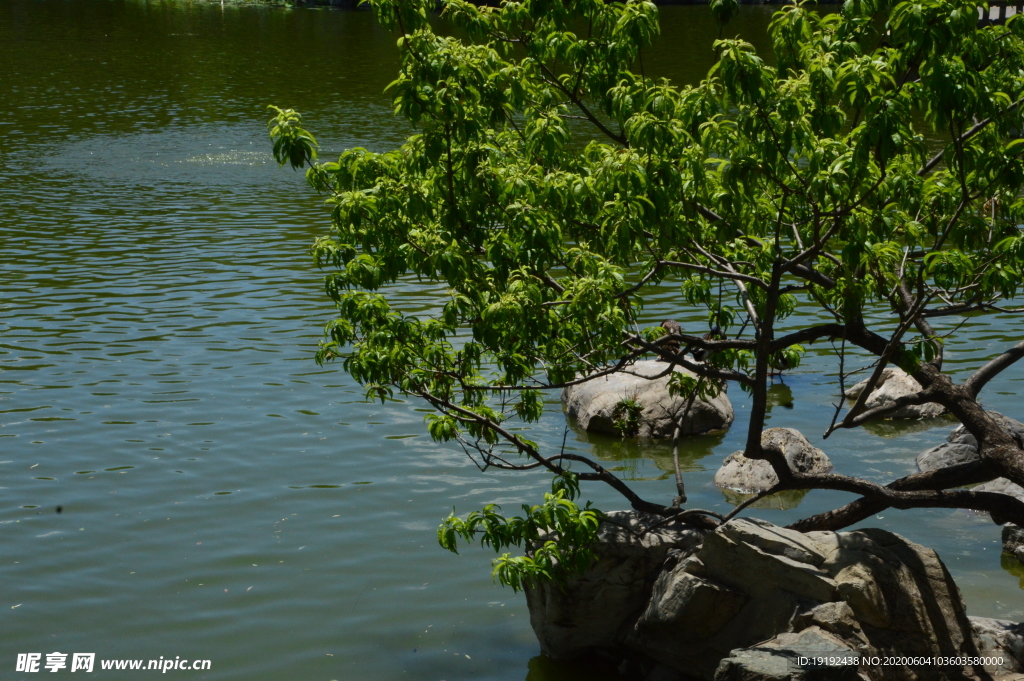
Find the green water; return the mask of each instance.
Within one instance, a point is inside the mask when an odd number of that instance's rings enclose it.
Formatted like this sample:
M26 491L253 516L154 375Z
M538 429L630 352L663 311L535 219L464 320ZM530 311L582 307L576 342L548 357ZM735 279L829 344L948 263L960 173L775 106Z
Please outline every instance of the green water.
M543 475L479 473L459 450L428 441L418 402L370 404L338 365L319 370L311 356L331 310L305 249L326 226L326 215L297 175L273 164L264 127L268 102L300 109L329 157L350 146L391 149L408 133L381 92L398 68L394 42L367 13L114 0L4 0L0 10L0 420L0 679L13 678L17 652L95 652L98 658L199 658L213 661L208 672L172 672L184 678L267 680L600 680L602 670L558 667L540 657L522 597L490 583L488 553L476 549L454 556L437 548L433 529L453 505L464 512L491 501L512 505L538 498L547 482ZM898 440L884 428L839 433L820 443L836 389L822 347L778 389L770 425L797 427L828 452L839 470L881 481L913 471L916 453L941 441L951 423L912 424ZM937 548L957 578L973 614L1024 619L1020 566L1000 563L999 528L968 512L885 512L871 522ZM662 8L664 37L645 61L649 73L693 82L709 67L714 29L703 6ZM606 459L647 498L669 500L674 494L668 446L572 433L569 447ZM691 503L723 512L731 504L710 482L721 459L739 447L747 406L743 394L733 391L738 420L730 434L691 441L684 456ZM1022 335L1022 321L1007 318L966 324L969 335L949 348L949 365L965 372ZM1019 398L1024 373L1016 367L988 385L986 405L1024 419ZM782 523L843 503L843 494L813 493L757 515ZM549 415L530 436L546 446L559 446L565 423L553 394ZM667 293L649 311L652 321L671 315L697 328L704 324ZM768 21L770 9L744 6L736 29L753 39ZM434 293L409 283L400 290L408 308L431 306ZM623 501L605 487L586 489L602 509L622 508ZM138 672L96 672L98 678L138 678Z

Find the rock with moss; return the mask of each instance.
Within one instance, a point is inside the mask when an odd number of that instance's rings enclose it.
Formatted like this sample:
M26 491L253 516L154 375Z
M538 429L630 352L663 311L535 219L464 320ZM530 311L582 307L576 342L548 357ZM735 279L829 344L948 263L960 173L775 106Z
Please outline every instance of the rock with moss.
M727 429L734 421L734 411L724 387L717 396L706 399L695 399L687 412L687 398L681 395L671 395L669 389L669 365L655 360L639 361L622 371L565 388L561 394L567 415L575 420L583 430L590 432L632 436L641 438L662 439L673 437L677 422L681 427L681 435L692 435ZM672 371L692 376L691 372L677 366Z

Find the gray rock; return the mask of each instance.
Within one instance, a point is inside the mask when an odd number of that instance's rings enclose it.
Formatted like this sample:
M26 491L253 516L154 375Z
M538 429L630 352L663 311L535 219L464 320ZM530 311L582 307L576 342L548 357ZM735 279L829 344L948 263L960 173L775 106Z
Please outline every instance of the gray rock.
M919 454L916 460L919 469L923 472L978 460L980 456L977 447L977 439L961 424L947 436L947 442ZM1005 478L997 478L993 480L974 487L974 491L1004 493L1024 502L1024 488ZM1004 429L1012 435L1023 448L1024 446L1024 424L998 412L990 411L989 415ZM1004 550L1017 556L1016 545L1007 547L1007 530L1003 530ZM1024 560L1024 548L1017 558Z
M715 475L714 482L718 487L732 490L747 494L754 493L768 489L777 483L778 479L770 464L766 461L746 458L741 450L728 455ZM832 470L832 464L823 451L812 446L799 431L789 428L769 428L762 433L762 446L777 445L781 448L791 469L803 473L826 473Z
M978 460L980 456L975 445L961 443L947 442L925 451L917 456L916 461L920 471L925 472Z
M1008 432L1015 438L1020 446L1024 447L1024 423L1011 418L995 411L987 411L988 415L1000 426ZM951 443L964 444L977 448L977 440L962 424L952 431L947 437L947 441Z
M868 398L865 405L868 409L891 404L898 398L922 391L922 387L916 380L901 369L894 367L884 369L878 384ZM946 411L943 406L933 403L905 406L889 414L884 418L895 419L921 419L932 418L942 415ZM848 399L856 400L863 391L869 379L866 379L846 390L845 395Z
M973 491L982 492L992 492L1006 494L1014 497L1021 501L1024 501L1024 488L1016 484L1005 478L997 478L988 482L979 485L973 488Z
M811 627L799 633L785 633L767 642L751 647L732 651L728 657L722 659L714 677L714 681L856 681L860 679L857 664L818 666L804 660L816 657L844 658L851 660L858 659L858 652L847 645L840 639L816 627Z
M1019 561L1024 562L1024 529L1012 523L1006 523L1003 527L1001 536L1002 540L1003 551L1012 555Z
M559 589L542 587L528 592L531 620L547 655L563 659L596 652L641 661L644 669L673 670L684 677L718 681L861 679L869 681L935 680L976 675L981 670L928 667L815 667L797 664L797 657L814 657L813 653L846 656L977 656L979 649L1019 651L1014 626L982 628L968 620L959 591L935 552L881 529L866 529L843 533L824 532L798 533L763 521L738 518L708 534L695 550L693 537L680 527L657 539L636 538L632 533L609 530L605 537L615 548L600 550L601 560L585 574ZM613 516L640 529L650 518L633 513ZM650 560L637 556L649 545ZM1017 668L1005 667L990 672L1011 673Z
M724 388L718 396L708 400L695 399L687 415L682 418L688 400L681 396L670 396L668 389L669 376L650 378L665 372L669 365L655 360L638 361L623 372L601 377L563 389L562 400L568 416L576 419L580 427L586 431L619 435L624 434L615 426L621 411L620 405L625 400L635 400L641 409L634 434L641 438L671 438L681 416L682 434L691 435L729 428L734 418L734 410ZM691 375L687 370L677 366L673 371Z
M833 601L818 605L806 611L797 614L793 621L793 630L801 631L809 627L814 626L831 633L840 639L852 644L857 651L865 651L870 649L870 644L852 608L844 601Z
M736 519L706 537L699 551L659 577L646 609L637 620L627 646L675 669L699 671L702 678L724 681L735 679L776 678L768 672L782 674L779 678L847 678L822 676L830 670L805 669L798 673L783 664L794 655L793 636L808 628L816 632L813 638L854 654L948 655L973 648L960 594L934 552L878 529L844 533L799 533L751 519ZM857 670L832 670L856 678Z
M553 659L571 659L592 651L615 651L622 637L619 629L645 607L653 585L671 550L675 559L691 554L701 542L701 533L678 522L664 523L649 531L661 518L635 512L610 512L602 521L595 550L598 560L584 575L563 585L545 583L525 590L532 625L544 653Z
M1009 672L1024 672L1024 624L1004 620L976 617L969 617L979 654L984 657L1002 658L1002 665L986 666L986 670L992 673Z

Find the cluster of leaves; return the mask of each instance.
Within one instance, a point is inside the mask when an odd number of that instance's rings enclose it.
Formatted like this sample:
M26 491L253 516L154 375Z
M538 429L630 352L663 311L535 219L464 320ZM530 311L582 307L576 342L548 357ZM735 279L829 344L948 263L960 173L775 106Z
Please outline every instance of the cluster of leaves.
M613 423L615 428L624 436L635 435L638 429L640 418L643 408L642 404L633 396L622 399L617 403L613 412Z
M554 477L552 492L545 494L543 504L533 506L523 505L524 515L507 518L499 513L500 507L490 503L480 511L470 513L464 521L452 512L438 528L438 540L442 547L456 553L459 539L469 542L479 539L481 546L490 547L499 552L512 546L527 548L527 555L514 557L507 551L493 561L493 575L497 581L518 591L539 581L560 581L588 567L594 560L593 546L601 518L600 510L592 509L589 502L582 508L574 502L579 493L578 480L571 473Z
M369 0L380 24L399 34L402 68L392 87L395 111L419 128L399 149L385 153L348 149L336 162L315 163L315 143L293 111L279 109L270 126L278 162L308 166L307 179L331 207L332 233L317 240L312 251L340 314L329 326L317 360L345 357L345 368L380 400L399 392L422 397L439 412L428 425L434 439L506 444L561 476L566 465L505 428L507 420L536 421L544 409L538 393L658 348L660 330L639 328L645 300L668 285L679 292L680 305L701 306L730 343L716 345L702 365L676 357L704 380L676 379L675 390L707 396L724 380L736 381L754 395L747 453L758 454L770 373L798 365L803 348L794 343L773 344L791 325L798 304L813 306L871 352L914 372L941 354L942 344L926 319L982 310L1016 295L1024 274L1024 139L1024 19L978 29L976 0L847 0L841 12L821 15L802 1L778 11L768 28L777 63L773 66L741 39L716 41L717 62L703 82L682 87L643 75L643 53L658 36L657 8L645 0L506 0L499 8L442 0L443 14L464 36L440 35L429 23L435 0ZM408 277L447 289L447 298L432 314L412 315L393 305L390 290ZM891 310L891 320L868 330L865 309ZM711 11L725 21L736 11L733 0L716 0ZM917 325L920 335L905 341L906 329Z

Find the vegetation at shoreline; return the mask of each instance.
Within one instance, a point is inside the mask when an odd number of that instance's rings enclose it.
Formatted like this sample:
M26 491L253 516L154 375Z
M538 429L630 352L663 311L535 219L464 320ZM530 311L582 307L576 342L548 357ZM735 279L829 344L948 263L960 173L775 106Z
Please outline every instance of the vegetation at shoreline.
M422 0L370 0L379 23L398 34L402 69L392 86L396 111L421 131L395 152L345 151L337 162L318 163L315 142L294 111L279 109L270 126L278 162L306 168L307 181L332 207L332 230L312 248L340 314L329 326L317 360L344 359L344 367L378 400L398 393L420 397L435 410L426 426L434 440L458 442L481 469L549 470L555 483L552 495L521 518L505 518L492 505L464 521L452 515L438 531L446 549L476 537L497 550L526 546L527 556L496 560L496 577L515 587L552 575L560 557L582 566L597 514L576 504L580 482L604 482L622 494L632 508L711 529L733 517L687 507L681 482L673 499L647 500L589 456L540 449L523 427L543 416L543 393L624 370L646 354L685 368L697 378L674 385L683 396L709 395L730 381L751 395L744 455L769 462L779 481L765 495L787 490L829 489L858 495L851 503L793 524L800 530L841 529L887 508L944 507L987 511L996 522L1024 523L1024 503L1006 494L962 489L1001 476L1024 486L1024 450L978 401L985 384L1024 356L1024 341L1010 347L957 384L943 365L945 342L960 329L936 330L944 318L1006 314L1024 276L1024 139L1024 20L979 29L975 3L958 0L849 0L841 12L822 16L805 3L784 7L770 23L774 67L743 40L715 41L717 62L703 83L683 88L645 76L642 58L658 35L657 7L647 1L607 4L598 0L525 0L488 7L446 0L442 11L467 37L439 36L428 23L435 3ZM978 440L980 459L878 484L850 474L793 472L779 448L762 444L771 374L797 365L803 345L832 343L840 396L855 368L870 375L860 398L840 398L826 434L880 420L907 406L936 403L955 415ZM679 308L705 309L711 333L640 326L638 317L652 293L677 290ZM450 291L434 311L411 316L393 307L388 286L408 276ZM922 388L887 406L868 408L867 397L894 365L914 377ZM737 11L735 0L715 0L708 9L724 24ZM947 140L937 153L924 142L926 130ZM829 321L793 315L798 306L816 311ZM852 367L863 355L872 357L868 367Z

